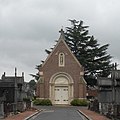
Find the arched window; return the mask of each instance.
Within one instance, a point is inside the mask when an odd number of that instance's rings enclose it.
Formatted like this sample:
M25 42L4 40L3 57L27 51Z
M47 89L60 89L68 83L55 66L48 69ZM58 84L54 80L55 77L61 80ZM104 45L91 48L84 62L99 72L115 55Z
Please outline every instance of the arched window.
M64 53L59 53L59 65L60 67L64 67L65 63L65 57Z

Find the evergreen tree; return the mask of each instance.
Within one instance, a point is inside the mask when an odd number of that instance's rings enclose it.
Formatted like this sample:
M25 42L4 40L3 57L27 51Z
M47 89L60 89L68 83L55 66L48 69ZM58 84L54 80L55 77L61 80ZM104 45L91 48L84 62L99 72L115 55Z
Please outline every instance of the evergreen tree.
M96 84L96 80L97 76L106 77L110 74L110 71L112 67L111 62L111 57L108 53L107 55L107 50L109 45L108 44L101 46L99 45L97 41L94 37L89 35L88 28L88 26L84 26L83 23L83 21L70 20L70 21L72 24L72 26L71 27L67 27L66 30L65 36L66 38L66 42L70 48L73 53L76 57L80 63L85 69L85 80L87 81L88 85L94 85Z
M32 76L37 82L39 79L40 75L39 74L39 70L42 64L40 65L36 65L36 66L35 70L36 68L38 72L35 74L30 74L30 76ZM42 60L41 62L43 62Z

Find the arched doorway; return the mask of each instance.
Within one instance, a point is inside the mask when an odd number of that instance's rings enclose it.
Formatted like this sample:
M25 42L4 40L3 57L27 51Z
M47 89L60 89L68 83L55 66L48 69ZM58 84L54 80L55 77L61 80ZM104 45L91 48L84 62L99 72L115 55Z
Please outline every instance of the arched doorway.
M53 104L70 104L70 102L73 98L73 81L71 77L71 76L66 73L58 73L54 75L53 75L50 80L50 98Z

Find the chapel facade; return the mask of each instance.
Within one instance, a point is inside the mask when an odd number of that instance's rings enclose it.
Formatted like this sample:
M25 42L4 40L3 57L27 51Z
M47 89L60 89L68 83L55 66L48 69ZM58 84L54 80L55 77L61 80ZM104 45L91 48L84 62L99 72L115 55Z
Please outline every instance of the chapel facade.
M52 102L52 104L67 104L69 105L72 100L76 98L81 99L86 99L86 82L84 79L84 69L82 66L73 54L67 44L66 44L63 30L61 30L61 33L58 41L56 45L53 49L51 53L50 53L45 61L40 68L39 72L40 76L39 81L38 79L36 94L40 99L50 99Z

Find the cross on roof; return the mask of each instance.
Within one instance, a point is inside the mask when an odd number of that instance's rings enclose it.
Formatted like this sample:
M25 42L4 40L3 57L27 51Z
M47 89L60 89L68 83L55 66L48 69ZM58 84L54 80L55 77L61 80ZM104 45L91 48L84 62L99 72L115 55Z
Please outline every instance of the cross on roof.
M61 33L60 38L60 39L64 39L65 41L65 37L64 33L63 28L58 32Z

